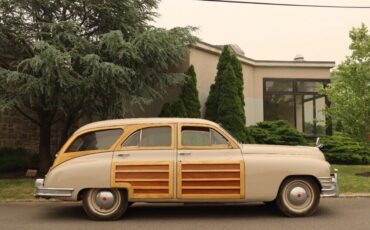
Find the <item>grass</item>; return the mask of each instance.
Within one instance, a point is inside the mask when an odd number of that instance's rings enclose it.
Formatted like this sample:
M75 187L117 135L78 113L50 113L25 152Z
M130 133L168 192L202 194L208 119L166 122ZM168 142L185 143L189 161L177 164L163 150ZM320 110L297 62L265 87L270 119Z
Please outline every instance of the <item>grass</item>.
M355 175L355 173L366 172L370 172L370 165L332 165L333 168L338 168L339 172L339 181L340 193L343 194L365 193L366 193L370 194L370 177L358 176Z
M23 200L34 199L33 192L34 180L32 179L1 179L0 182L0 200Z
M370 194L370 177L356 176L355 173L364 172L370 172L370 165L365 166L351 165L332 165L333 168L338 168L339 172L339 182L340 190L341 194L347 194L366 193ZM0 179L0 200L25 200L34 199L33 193L34 179Z

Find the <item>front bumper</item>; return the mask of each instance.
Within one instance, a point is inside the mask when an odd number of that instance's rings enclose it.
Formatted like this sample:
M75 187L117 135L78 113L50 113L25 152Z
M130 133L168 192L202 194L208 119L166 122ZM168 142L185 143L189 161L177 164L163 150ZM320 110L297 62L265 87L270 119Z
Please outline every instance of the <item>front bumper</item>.
M36 179L34 189L34 196L38 198L38 197L47 198L68 198L72 197L72 193L74 189L70 188L50 188L44 187L44 179Z
M337 170L336 169L335 171L336 172L330 175L332 176L328 177L320 177L318 178L322 188L321 191L321 196L324 197L338 197L339 195L338 175Z

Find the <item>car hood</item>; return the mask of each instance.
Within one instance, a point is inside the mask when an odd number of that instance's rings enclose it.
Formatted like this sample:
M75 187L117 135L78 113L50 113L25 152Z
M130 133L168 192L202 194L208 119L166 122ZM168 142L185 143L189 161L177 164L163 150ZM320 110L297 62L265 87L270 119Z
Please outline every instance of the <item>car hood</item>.
M325 160L325 158L323 154L320 150L320 149L316 147L300 146L275 145L250 144L242 144L242 153L245 154L264 154L279 155L283 155L300 156Z

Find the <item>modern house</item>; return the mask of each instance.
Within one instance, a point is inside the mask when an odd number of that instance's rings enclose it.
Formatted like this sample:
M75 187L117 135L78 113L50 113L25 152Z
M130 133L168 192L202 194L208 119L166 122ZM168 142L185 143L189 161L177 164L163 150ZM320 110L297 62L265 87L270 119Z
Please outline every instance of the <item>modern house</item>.
M298 56L291 61L257 60L246 57L241 49L236 45L230 45L231 49L236 53L242 65L244 81L244 88L245 106L247 125L252 125L264 120L272 120L281 119L286 120L308 136L324 135L330 129L326 129L327 120L322 111L328 103L324 96L318 94L321 87L330 82L330 69L334 67L335 63L330 61L306 61L302 56ZM190 65L194 65L197 76L197 86L202 107L202 114L204 114L206 101L209 93L210 87L213 83L217 72L216 68L223 46L210 45L204 42L200 42L189 48L189 54L182 65L178 67L178 71L184 72ZM38 128L15 110L8 110L0 114L0 147L22 147L36 151L38 147ZM164 103L170 100L175 100L180 91L174 87L167 90L169 94L162 99L157 99L143 111L138 110L135 114L136 117L150 117L157 116L161 110ZM59 145L60 126L56 125L52 131L52 152L55 152Z
M300 131L304 132L308 136L321 136L330 131L327 127L327 120L323 113L323 109L329 104L324 96L319 95L319 90L330 82L330 69L335 66L335 62L329 61L305 61L302 55L298 55L291 61L257 60L246 57L241 49L236 45L229 45L231 49L235 52L242 65L244 81L244 86L245 108L247 125L252 125L265 120L286 120ZM204 115L205 109L205 104L209 93L210 87L214 82L217 71L217 65L223 46L216 46L203 42L199 42L190 48L189 56L180 68L184 72L190 65L194 65L197 76L197 86L200 98L202 115ZM149 107L150 113L146 112L140 115L145 116L152 116L158 114L164 101L158 101ZM177 89L171 89L169 92L170 96L165 98L176 98Z

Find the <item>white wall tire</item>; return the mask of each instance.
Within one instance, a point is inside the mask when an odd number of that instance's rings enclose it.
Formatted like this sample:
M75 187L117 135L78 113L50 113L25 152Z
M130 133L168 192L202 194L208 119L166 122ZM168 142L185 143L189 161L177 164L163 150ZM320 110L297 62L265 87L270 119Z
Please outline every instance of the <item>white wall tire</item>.
M303 217L310 216L316 211L319 204L320 198L320 191L319 187L317 183L314 179L310 178L302 177L295 178L289 178L284 181L280 187L278 196L276 202L277 206L284 215L291 217Z
M88 216L93 219L98 220L116 220L122 217L126 210L127 210L128 204L127 194L126 190L112 189L103 189L90 189L85 192L83 196L83 207Z

